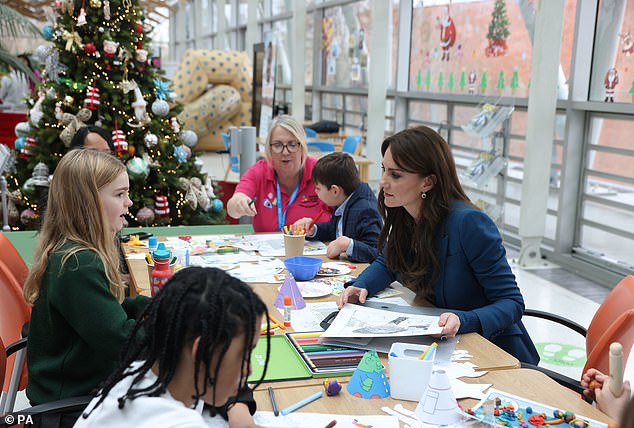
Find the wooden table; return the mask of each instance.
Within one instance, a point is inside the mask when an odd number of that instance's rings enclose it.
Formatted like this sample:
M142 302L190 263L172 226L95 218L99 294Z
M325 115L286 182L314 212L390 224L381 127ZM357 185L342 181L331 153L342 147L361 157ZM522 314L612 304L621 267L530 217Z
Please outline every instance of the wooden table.
M462 334L455 348L467 350L473 357L471 361L481 370L501 370L520 367L519 361L514 357L476 333ZM150 296L149 279L145 260L135 259L127 259L131 282L131 295L141 294ZM273 304L278 292L278 284L255 283L250 284L266 304L270 313L279 320L284 317ZM402 286L396 286L402 293L403 298L411 304L414 299L414 293ZM369 264L356 264L347 262L356 266L352 273L357 277ZM335 301L336 296L328 296L323 298L311 299L311 302ZM124 254L134 249L128 245L123 244ZM295 384L305 384L307 381L300 381ZM326 256L322 256L323 260L329 260ZM163 240L159 236L159 241Z
M556 382L541 372L529 369L511 369L491 372L479 378L464 380L470 383L492 383L496 389L516 395L566 411L570 411L588 418L607 423L612 422L607 416L583 400L571 391ZM301 411L315 413L359 415L369 415L384 414L381 410L381 406L387 406L392 408L399 403L413 412L418 403L411 401L396 400L389 397L384 399L371 400L354 397L347 392L345 385L348 378L336 378L344 387L339 395L332 397L323 397L303 407ZM294 403L303 398L323 389L323 385L288 385L288 382L274 384L274 388L278 408L282 409ZM268 411L272 409L267 389L260 386L254 393L259 410ZM478 400L470 399L458 400L463 408L468 408L477 404Z

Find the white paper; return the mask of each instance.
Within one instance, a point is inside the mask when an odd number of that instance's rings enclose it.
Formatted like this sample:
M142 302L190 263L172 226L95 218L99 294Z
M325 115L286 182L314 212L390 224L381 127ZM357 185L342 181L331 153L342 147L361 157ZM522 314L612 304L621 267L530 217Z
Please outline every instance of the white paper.
M324 318L333 312L337 310L337 304L333 301L328 302L306 303L306 307L304 309L292 311L291 320L293 328L296 332L319 331L323 330L320 325Z
M340 311L338 315L322 337L379 337L414 336L440 334L443 328L438 325L439 317L396 312L378 309L357 305L346 304Z
M451 387L456 399L470 398L479 399L484 398L485 391L493 384L479 384L467 383L462 381L458 379L450 379Z
M256 424L269 428L294 428L298 427L307 428L323 428L333 420L337 421L336 428L353 428L359 426L359 424L370 426L373 428L399 428L399 419L393 416L379 415L370 415L356 416L329 414L307 413L297 411L285 416L274 416L273 412L266 412L258 411L254 416L254 420Z

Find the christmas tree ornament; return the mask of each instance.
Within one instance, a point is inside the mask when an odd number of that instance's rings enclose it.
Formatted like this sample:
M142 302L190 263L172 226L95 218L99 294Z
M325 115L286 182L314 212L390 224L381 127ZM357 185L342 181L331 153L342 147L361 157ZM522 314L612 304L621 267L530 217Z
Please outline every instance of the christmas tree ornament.
M148 176L150 171L150 167L148 163L142 158L138 157L133 157L127 161L126 165L129 176L132 180L145 180Z
M56 104L55 108L54 113L55 118L59 121L62 119L64 112L61 107L63 102L59 101Z
M45 114L42 110L42 104L45 97L43 93L41 93L38 99L34 105L29 111L29 120L34 126L39 127L39 124Z
M194 165L197 171L200 172L201 172L203 167L204 167L204 161L201 160L203 159L197 158L194 161Z
M20 122L15 126L14 130L16 137L27 137L31 133L32 129L28 121L24 121L26 122Z
M98 87L92 86L88 86L86 92L86 97L84 100L84 107L94 111L99 110L100 102L100 91Z
M32 177L32 182L34 186L49 187L50 184L49 179L49 168L42 162L38 162L33 170Z
M190 148L193 148L198 142L198 138L197 134L193 131L189 130L185 130L180 133L179 138L184 144Z
M128 148L127 137L124 131L118 129L118 123L115 119L115 125L114 129L112 133L112 140L117 156L120 156L128 152Z
M103 4L104 6L103 11L104 15L104 19L108 21L111 19L111 15L110 6L109 0L104 0Z
M116 60L116 53L120 43L109 40L103 40L103 49L104 53L103 54L105 66L106 70L112 70L112 66Z
M192 210L194 210L198 207L204 210L207 210L210 200L206 192L203 187L202 181L197 177L193 177L189 180L183 177L179 178L180 187L186 194L185 198Z
M147 61L148 55L148 51L144 49L137 49L135 53L135 57L136 61L143 63L144 63Z
M57 97L57 93L55 89L53 88L48 88L46 91L46 97L51 100L53 100Z
M214 213L218 213L222 211L223 209L223 202L219 199L213 199L211 202L209 209L209 211L210 211Z
M34 137L29 136L31 137L27 137L25 144L21 151L21 156L23 159L27 159L35 154L35 147L37 146L37 142Z
M46 60L48 56L51 52L53 48L51 46L47 45L39 45L35 50L34 55L37 60L41 63L45 63Z
M89 5L90 3L90 7L96 9L101 7L102 5L102 4L101 0L90 0Z
M86 15L84 4L85 3L82 3L82 8L81 6L77 21L77 27L79 27L87 24Z
M11 227L17 227L19 219L19 213L17 205L20 200L22 196L20 190L15 190L15 191L7 193L7 202L8 222ZM2 212L2 204L0 204L0 215Z
M37 222L37 215L33 209L29 208L26 209L21 212L20 217L20 222L26 227L34 227Z
M134 31L139 34L142 34L144 31L144 27L142 23L140 22L136 22L134 26Z
M171 82L164 81L158 78L153 80L154 85L156 86L155 95L157 99L166 100L168 99L170 94L172 93L170 87Z
M174 92L170 92L167 97L168 100L173 103L176 102L177 98L178 98L178 94Z
M166 196L156 195L155 198L155 206L154 211L156 216L164 219L169 217L170 209L168 200Z
M151 133L147 133L144 137L144 142L146 146L146 147L151 148L157 144L158 144L158 138L155 134Z
M128 148L128 152L130 156L134 156L136 152L136 149L134 145L129 145Z
M136 219L141 225L148 226L154 221L155 216L154 211L146 207L142 207L144 208L139 209L136 215Z
M176 146L174 149L174 155L178 160L181 163L186 163L187 161L187 154L185 150L183 148L184 146L180 145L182 146Z
M85 53L90 55L95 53L97 50L97 49L94 43L89 42L84 45L84 51Z
M81 37L77 31L71 32L67 30L63 30L62 39L66 41L65 50L75 52L76 50L75 45L81 49L83 46Z
M33 184L33 180L32 178L28 178L24 183L22 187L22 189L25 193L29 193L33 191L35 187Z
M137 120L142 121L146 113L146 109L147 103L144 98L138 85L134 90L135 100L132 104Z
M63 2L62 8L62 12L66 12L67 14L72 16L74 12L74 1L72 0L62 0Z
M76 115L69 113L63 113L61 118L61 122L66 126L64 130L60 133L59 137L65 145L67 147L69 147L73 137L79 128L86 126L86 122L92 117L92 112L86 108L82 108Z
M152 104L151 108L153 113L158 116L163 117L169 114L170 108L168 103L164 100L156 99Z
M63 105L70 107L71 106L74 104L74 99L72 96L68 95L64 97L63 101Z
M46 24L42 29L41 33L44 39L50 41L53 39L54 33L54 28L51 24Z
M604 102L614 102L614 98L615 88L619 82L619 76L618 72L616 68L610 68L606 73L604 80L605 93L605 97Z
M20 137L15 140L14 145L15 150L21 152L21 150L25 147L26 141L26 137Z
M172 129L176 134L180 133L180 125L177 118L176 117L172 117L170 120L170 125Z
M187 146L185 145L181 145L182 151L184 151L186 155L186 159L189 160L191 157L192 153L191 149Z
M45 67L44 69L50 81L57 83L59 80L59 75L67 70L67 66L59 62L59 53L56 49L51 49L45 57L44 61Z

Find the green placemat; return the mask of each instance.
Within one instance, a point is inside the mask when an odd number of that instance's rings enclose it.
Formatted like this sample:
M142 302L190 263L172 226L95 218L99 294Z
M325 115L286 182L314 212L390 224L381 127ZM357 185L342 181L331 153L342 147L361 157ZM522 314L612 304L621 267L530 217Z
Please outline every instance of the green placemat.
M311 374L297 353L284 335L275 335L271 337L271 351L266 375L264 381L304 379L310 378ZM251 356L251 368L252 372L248 380L250 382L257 382L260 378L263 372L266 355L267 342L266 337L261 337Z

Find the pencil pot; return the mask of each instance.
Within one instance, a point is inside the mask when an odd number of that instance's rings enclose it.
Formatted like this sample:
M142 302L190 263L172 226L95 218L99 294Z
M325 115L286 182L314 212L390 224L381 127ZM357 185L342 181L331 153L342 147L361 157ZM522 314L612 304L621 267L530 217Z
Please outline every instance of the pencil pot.
M305 239L305 235L292 235L284 234L284 243L285 253L286 257L302 256L303 255Z
M418 358L430 347L423 345L418 345L398 342L392 344L388 358L389 368L389 374L392 398L413 401L419 401L429 383L434 361L434 355L423 360Z

